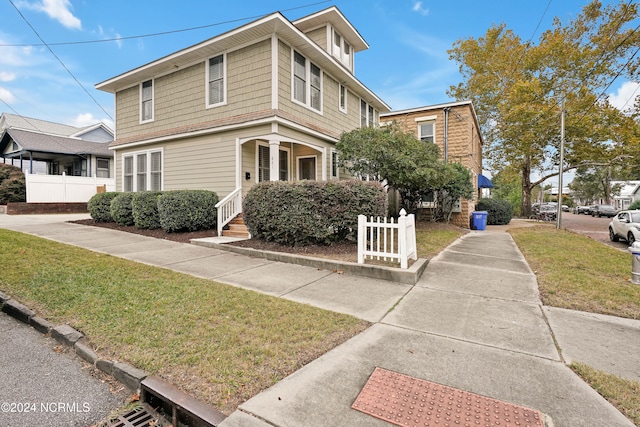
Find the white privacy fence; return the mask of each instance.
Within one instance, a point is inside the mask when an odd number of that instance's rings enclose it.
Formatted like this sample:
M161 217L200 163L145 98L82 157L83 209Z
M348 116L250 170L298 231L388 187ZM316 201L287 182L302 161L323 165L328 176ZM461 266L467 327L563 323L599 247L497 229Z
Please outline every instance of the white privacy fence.
M396 223L392 217L391 219L377 217L375 220L371 216L368 222L365 215L358 215L358 263L363 264L366 258L381 260L397 260L403 269L408 268L408 259L417 260L415 217L413 214L407 215L405 210L402 209Z
M84 177L78 176L56 175L47 175L25 174L26 188L26 198L28 203L59 203L88 202L90 198L98 192L98 187L104 186L105 191L115 191L115 179L111 178Z

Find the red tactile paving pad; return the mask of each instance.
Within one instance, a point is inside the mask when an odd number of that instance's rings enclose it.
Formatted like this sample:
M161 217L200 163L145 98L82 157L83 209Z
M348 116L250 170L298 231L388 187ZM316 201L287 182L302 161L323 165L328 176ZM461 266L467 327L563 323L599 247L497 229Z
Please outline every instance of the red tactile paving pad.
M500 401L490 398L390 371L377 367L353 404L352 408L385 421L401 426L437 427L441 426L494 427L544 427L542 415L539 411Z

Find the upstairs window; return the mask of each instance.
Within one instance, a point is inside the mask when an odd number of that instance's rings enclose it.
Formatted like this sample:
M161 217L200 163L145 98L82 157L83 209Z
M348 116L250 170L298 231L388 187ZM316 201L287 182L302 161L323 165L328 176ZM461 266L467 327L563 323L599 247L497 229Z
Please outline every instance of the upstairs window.
M434 119L429 121L418 123L418 135L420 140L427 142L435 143L435 123Z
M322 111L322 72L320 68L306 59L305 57L296 51L294 51L293 56L293 73L292 71L293 80L292 84L293 88L293 99L298 102L317 111Z
M352 56L351 50L352 51L350 44L336 31L333 31L332 55L336 58L351 70L352 66L351 60Z
M360 104L360 116L361 120L360 121L361 127L374 126L378 125L378 114L377 110L370 105L365 101L361 99Z
M347 91L346 87L341 84L339 84L339 110L342 112L347 113Z
M212 106L224 104L226 100L226 81L225 77L226 73L225 64L225 56L222 54L208 60L207 75L208 84L207 99L207 106Z
M153 84L153 80L147 80L141 84L140 93L141 106L140 107L140 122L146 122L154 120L153 112L154 114L153 101L154 93Z

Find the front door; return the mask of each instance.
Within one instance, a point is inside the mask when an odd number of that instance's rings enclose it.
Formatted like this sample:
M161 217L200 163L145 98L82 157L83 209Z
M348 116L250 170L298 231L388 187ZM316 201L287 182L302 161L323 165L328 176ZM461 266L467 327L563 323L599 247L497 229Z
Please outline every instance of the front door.
M313 157L306 157L298 159L299 173L299 180L316 180L316 160L315 156Z

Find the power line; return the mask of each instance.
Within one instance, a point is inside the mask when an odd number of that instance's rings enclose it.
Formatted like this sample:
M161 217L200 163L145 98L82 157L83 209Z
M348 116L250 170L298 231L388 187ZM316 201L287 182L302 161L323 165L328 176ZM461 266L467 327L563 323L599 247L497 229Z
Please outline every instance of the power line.
M75 76L64 63L55 53L51 48L44 40L36 30L30 23L26 18L15 5L12 0L8 0L11 4L16 10L21 17L25 22L42 42L56 59L75 81L83 90L94 102L112 121L114 120L111 116L106 110L89 92Z
M219 22L200 26L186 28L146 34L95 40L46 43L39 37L42 42L41 44L0 44L0 47L28 47L76 45L102 43L127 40L153 37L179 33L197 30L244 21L261 18L267 15L263 14L261 15L256 15ZM326 0L282 10L282 13L330 2L332 0Z

